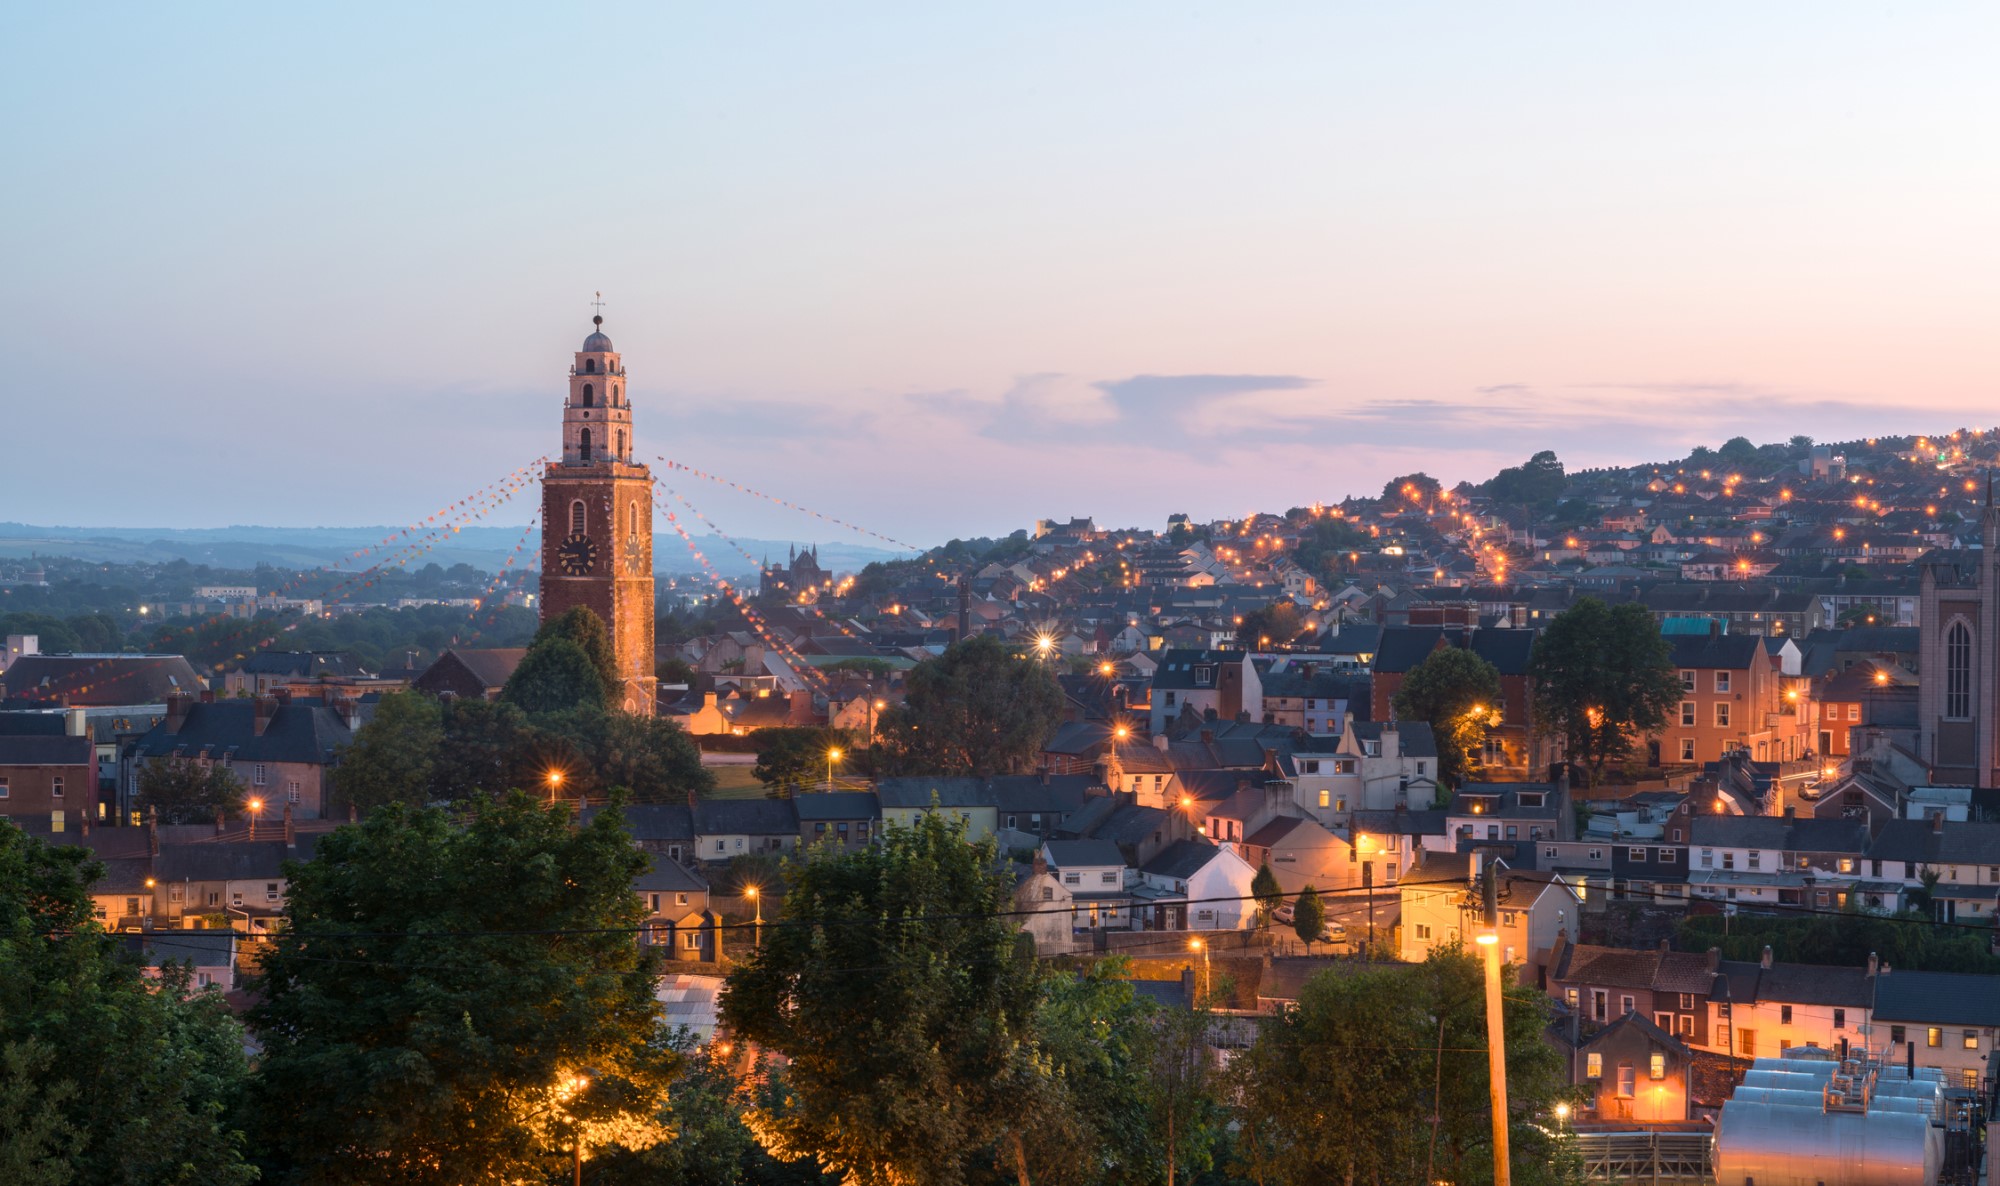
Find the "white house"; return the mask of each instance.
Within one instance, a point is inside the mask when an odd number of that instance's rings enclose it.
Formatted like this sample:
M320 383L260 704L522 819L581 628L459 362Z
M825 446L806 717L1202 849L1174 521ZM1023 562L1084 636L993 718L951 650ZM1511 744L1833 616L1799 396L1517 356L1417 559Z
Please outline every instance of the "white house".
M1126 888L1127 865L1117 844L1104 840L1049 840L1041 847L1041 859L1069 899L1072 929L1133 929L1135 924L1143 926L1133 908L1133 897Z
M1182 840L1168 846L1140 869L1139 880L1152 894L1157 909L1172 908L1177 920L1184 909L1186 918L1181 927L1162 929L1243 930L1255 922L1256 904L1250 897L1255 870L1231 844L1216 845L1198 840Z

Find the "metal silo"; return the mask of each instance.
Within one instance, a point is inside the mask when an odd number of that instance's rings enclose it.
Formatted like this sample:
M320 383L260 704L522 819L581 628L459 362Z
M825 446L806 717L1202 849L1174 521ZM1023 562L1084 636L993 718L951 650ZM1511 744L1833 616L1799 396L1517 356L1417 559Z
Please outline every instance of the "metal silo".
M1936 1186L1943 1152L1928 1119L1920 1113L1877 1111L1824 1111L1820 1107L1731 1099L1723 1108L1716 1128L1716 1175L1718 1186L1823 1186Z

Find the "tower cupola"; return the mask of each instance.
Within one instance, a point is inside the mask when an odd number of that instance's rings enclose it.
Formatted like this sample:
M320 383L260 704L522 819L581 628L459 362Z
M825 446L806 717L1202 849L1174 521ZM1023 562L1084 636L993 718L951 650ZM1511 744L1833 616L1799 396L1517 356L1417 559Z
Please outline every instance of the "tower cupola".
M631 409L627 398L625 370L609 336L603 332L601 314L593 317L594 328L575 355L569 378L569 395L564 407L563 465L601 465L607 462L631 464L632 436Z

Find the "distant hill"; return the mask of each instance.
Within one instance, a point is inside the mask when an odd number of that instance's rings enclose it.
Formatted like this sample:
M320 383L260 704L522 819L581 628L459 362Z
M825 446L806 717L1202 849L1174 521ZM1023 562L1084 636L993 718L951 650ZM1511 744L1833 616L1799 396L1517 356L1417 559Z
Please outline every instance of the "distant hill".
M393 526L283 528L248 525L201 529L122 527L89 528L0 522L0 558L17 559L38 555L121 563L160 563L179 559L223 568L248 569L263 563L282 568L323 567L402 530ZM490 571L498 567L521 539L523 527L468 526L426 554L425 559L446 566L463 562ZM869 563L908 555L884 549L824 540L818 542L821 564L837 571L855 571ZM719 571L736 577L756 568L719 536L696 537L702 553ZM656 567L665 572L695 572L700 567L671 530L655 535ZM783 560L788 548L814 542L739 538L736 542L753 557Z

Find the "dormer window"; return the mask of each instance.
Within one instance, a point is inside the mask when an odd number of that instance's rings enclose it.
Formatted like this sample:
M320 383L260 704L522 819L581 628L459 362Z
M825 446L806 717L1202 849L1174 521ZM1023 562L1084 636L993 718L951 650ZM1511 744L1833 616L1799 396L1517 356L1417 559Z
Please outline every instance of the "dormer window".
M1198 686L1206 687L1212 685L1214 668L1207 666L1196 666L1194 670L1194 683Z
M1545 805L1545 792L1518 792L1518 802L1523 807L1541 807Z

